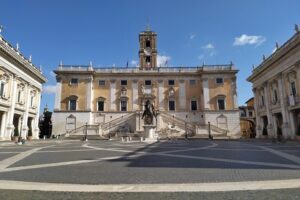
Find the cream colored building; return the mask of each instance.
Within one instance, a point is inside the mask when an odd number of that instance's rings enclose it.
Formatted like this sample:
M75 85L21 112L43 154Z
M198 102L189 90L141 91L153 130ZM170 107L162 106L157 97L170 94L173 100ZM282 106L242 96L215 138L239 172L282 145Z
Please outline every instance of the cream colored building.
M140 134L143 130L143 123L142 116L145 100L151 100L159 114L155 123L157 127L156 131L158 135L171 134L181 136L187 131L191 135L207 135L207 125L210 121L213 134L226 135L230 137L240 137L239 115L236 88L236 73L238 72L232 64L226 65L206 65L194 67L163 67L157 66L157 34L149 29L139 34L139 55L140 63L139 67L121 67L97 68L93 66L61 65L54 71L57 75L57 89L53 119L53 134L74 133L83 131L82 127L87 123L91 129L93 126L98 134L104 134L123 131Z
M265 57L261 64L253 70L252 75L247 80L253 83L253 88L256 116L256 131L257 137L268 137L275 138L282 135L285 138L294 138L297 133L300 134L300 56L300 34L298 26L296 24L295 29L296 33L286 42L282 46L276 45L276 51L266 59Z
M21 53L18 48L15 48L10 44L0 35L0 140L10 140L13 134L15 129L18 129L19 135L26 139L28 132L32 133L33 138L38 139L39 131L38 125L42 84L45 83L46 79L38 68L32 64L31 59L26 59Z

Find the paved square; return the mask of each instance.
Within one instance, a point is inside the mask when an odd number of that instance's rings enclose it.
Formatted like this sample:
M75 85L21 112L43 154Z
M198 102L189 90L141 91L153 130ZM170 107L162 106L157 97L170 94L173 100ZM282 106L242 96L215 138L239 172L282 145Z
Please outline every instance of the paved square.
M44 191L95 192L195 192L257 190L300 188L300 144L296 142L276 143L255 140L249 141L172 140L149 144L138 142L127 142L100 140L92 140L87 142L64 140L40 141L28 142L24 145L18 146L11 143L0 143L0 189L37 190Z

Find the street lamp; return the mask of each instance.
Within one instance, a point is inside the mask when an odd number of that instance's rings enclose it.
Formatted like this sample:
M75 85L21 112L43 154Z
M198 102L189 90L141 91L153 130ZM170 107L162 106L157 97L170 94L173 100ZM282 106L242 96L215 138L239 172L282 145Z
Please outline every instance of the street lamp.
M111 140L110 130L111 128L111 124L112 116L110 116L109 129L109 134L108 132L109 140Z
M187 121L188 115L186 115L185 126L185 139L188 139L187 126Z

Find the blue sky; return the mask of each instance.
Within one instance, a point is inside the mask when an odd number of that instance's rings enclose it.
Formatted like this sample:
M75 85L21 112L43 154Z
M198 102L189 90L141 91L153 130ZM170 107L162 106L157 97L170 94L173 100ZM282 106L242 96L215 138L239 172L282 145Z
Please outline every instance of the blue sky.
M251 73L252 65L258 65L262 60L262 55L270 55L275 47L276 42L282 44L294 34L294 24L300 24L300 0L183 0L102 0L18 0L1 0L0 24L5 27L2 35L13 45L19 43L21 52L27 56L32 55L32 60L37 66L41 65L44 75L48 78L42 98L42 109L47 103L51 111L53 109L54 101L53 87L56 82L52 72L61 61L65 64L88 64L91 60L94 66L125 66L128 60L130 65L135 65L138 60L138 33L145 29L148 20L150 21L151 29L158 33L158 49L161 61L168 59L169 66L195 66L204 64L228 64L231 60L239 70L238 77L238 86L239 104L241 105L252 96L251 84L245 80Z

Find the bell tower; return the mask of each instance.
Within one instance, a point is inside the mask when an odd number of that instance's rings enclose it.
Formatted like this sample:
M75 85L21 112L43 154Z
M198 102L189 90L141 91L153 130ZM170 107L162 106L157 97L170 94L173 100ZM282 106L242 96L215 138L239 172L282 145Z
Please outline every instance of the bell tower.
M143 70L147 70L156 69L157 67L157 55L156 42L157 34L154 32L150 30L150 26L148 25L147 24L146 30L140 33L139 36L139 42L140 46L139 51L139 57L140 69Z

